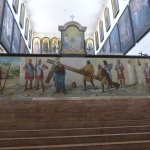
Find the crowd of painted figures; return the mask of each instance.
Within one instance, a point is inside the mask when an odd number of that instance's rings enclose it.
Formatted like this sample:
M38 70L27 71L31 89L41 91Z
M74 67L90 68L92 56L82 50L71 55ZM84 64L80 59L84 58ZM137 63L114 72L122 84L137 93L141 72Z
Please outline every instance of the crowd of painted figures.
M112 72L111 74L112 66L113 66L112 63L110 64L105 60L103 61L104 65L104 67L102 67L99 63L98 66L97 65L98 69L96 76L101 78L100 82L101 82L102 93L104 93L104 86L106 85L108 90L110 88L115 88L116 90L120 87L125 87L125 83L124 66L120 61L118 58L116 65L115 64L115 69L117 73L117 82L112 81ZM42 64L41 59L38 59L38 60L35 66L32 63L32 59L30 58L29 57L28 61L23 68L23 69L25 72L25 92L28 88L28 81L29 83L29 89L32 90L33 88L32 84L34 79L35 79L35 90L39 90L39 83L41 83L41 85L43 92L45 91L44 88L44 80L43 82L44 77L43 70L48 69L48 66L44 64ZM53 75L54 84L56 91L54 92L59 93L64 92L66 95L67 91L65 87L65 81L66 71L64 66L58 59L55 63L55 69L52 71L54 72ZM86 89L86 82L90 82L94 89L96 90L96 88L93 81L94 73L94 68L90 61L91 60L87 60L87 64L82 68L81 67L80 71L84 71L86 73L83 78L83 89L81 90L85 91ZM128 69L129 83L131 85L135 85L138 83L137 81L135 72L134 67L131 62L131 60L128 60L127 71ZM148 91L150 91L150 68L147 62L145 64L144 70L142 71L145 76L146 84L147 88L148 86Z

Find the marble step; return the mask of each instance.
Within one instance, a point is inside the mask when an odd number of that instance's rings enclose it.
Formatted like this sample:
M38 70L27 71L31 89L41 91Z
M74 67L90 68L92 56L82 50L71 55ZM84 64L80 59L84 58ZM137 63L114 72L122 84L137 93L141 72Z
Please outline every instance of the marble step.
M10 146L9 148L7 144L7 147L0 148L0 150L150 150L150 140L144 140L142 141L129 141L117 142L101 143L89 143L79 144L63 145L51 145L35 146L27 146L15 147Z
M32 130L49 129L61 129L78 128L89 128L106 127L113 127L130 126L139 126L150 125L150 120L116 120L114 121L95 121L77 122L68 122L50 123L30 123L24 124L20 123L16 124L0 124L0 131L15 130Z
M91 135L73 136L66 136L48 137L44 137L20 138L8 138L0 139L0 147L7 147L8 145L12 147L27 146L34 146L51 145L62 145L71 144L75 144L100 143L117 142L134 141L149 140L150 138L150 133L148 132L146 133L134 133L116 134L111 134L95 135Z
M0 139L5 138L17 138L34 137L43 137L60 136L73 136L88 135L92 135L109 134L114 134L133 133L150 132L150 125L145 125L143 126L131 126L113 127L107 127L89 128L79 128L61 129L49 129L31 130L16 130L0 131Z

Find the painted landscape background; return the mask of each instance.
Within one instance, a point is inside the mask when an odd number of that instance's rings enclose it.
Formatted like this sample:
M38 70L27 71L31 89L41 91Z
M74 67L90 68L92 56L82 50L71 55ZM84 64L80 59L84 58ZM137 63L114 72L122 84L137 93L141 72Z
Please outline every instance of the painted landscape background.
M55 57L46 58L46 57L42 58L38 57L39 58L31 57L0 57L1 75L1 93L0 97L12 97L16 98L29 97L82 97L88 97L111 96L142 96L149 95L149 91L148 86L146 83L146 78L144 72L146 62L150 67L150 59L146 58L140 59L142 58L86 58L64 57L59 59L62 64L78 69L83 68L87 63L87 61L90 61L94 68L94 75L97 75L99 63L104 68L104 61L105 61L112 66L111 72L112 76L112 80L115 82L120 83L117 76L117 71L114 69L119 59L124 68L125 85L121 86L116 90L115 88L109 88L108 90L106 84L104 88L104 94L102 91L101 82L97 80L93 80L94 86L95 84L96 89L94 89L90 82L85 82L87 83L86 87L87 87L85 91L83 91L83 75L70 71L66 69L65 84L66 89L67 93L55 93L55 89L53 77L51 79L49 83L45 83L46 78L53 65L47 62L48 59L55 61ZM44 71L44 85L45 91L43 91L40 84L39 90L35 90L35 78L32 84L33 89L24 90L25 86L25 72L23 69L27 61L28 63L29 58L32 59L32 63L34 67L40 58L43 65L44 64L49 68ZM134 71L134 78L135 82L131 84L131 73L129 69L129 61ZM71 86L75 82L76 87Z

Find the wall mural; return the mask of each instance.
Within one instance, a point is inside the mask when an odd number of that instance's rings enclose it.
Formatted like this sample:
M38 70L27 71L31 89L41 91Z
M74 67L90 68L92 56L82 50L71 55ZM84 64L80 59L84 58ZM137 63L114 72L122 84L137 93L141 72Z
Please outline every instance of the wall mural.
M144 96L150 94L150 59L146 58L111 58L87 58L59 57L43 58L37 57L0 57L0 90L1 94L0 97L13 97L17 98L30 97L89 97L112 96Z

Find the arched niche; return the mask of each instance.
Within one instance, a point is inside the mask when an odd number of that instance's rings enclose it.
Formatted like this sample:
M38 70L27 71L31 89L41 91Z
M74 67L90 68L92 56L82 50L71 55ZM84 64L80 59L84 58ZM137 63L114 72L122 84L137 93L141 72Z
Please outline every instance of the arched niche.
M33 37L32 44L32 54L41 54L41 39L39 37L35 37L34 39Z
M13 0L12 5L15 12L17 15L18 12L19 0Z
M86 40L86 45L85 45L86 47L86 51L88 55L94 55L95 54L94 49L94 40L90 38Z
M20 16L20 20L19 21L21 28L24 28L24 24L25 14L25 6L23 2L21 5Z
M28 46L30 48L31 48L32 38L32 28L31 30L30 28L29 33Z
M48 37L44 37L42 40L42 54L50 54L50 39Z
M95 33L95 42L96 50L100 49L99 48L99 38L97 30Z
M30 19L26 18L25 27L24 35L26 40L28 40L29 27L29 20Z
M59 54L59 43L58 38L54 37L51 39L51 54Z

